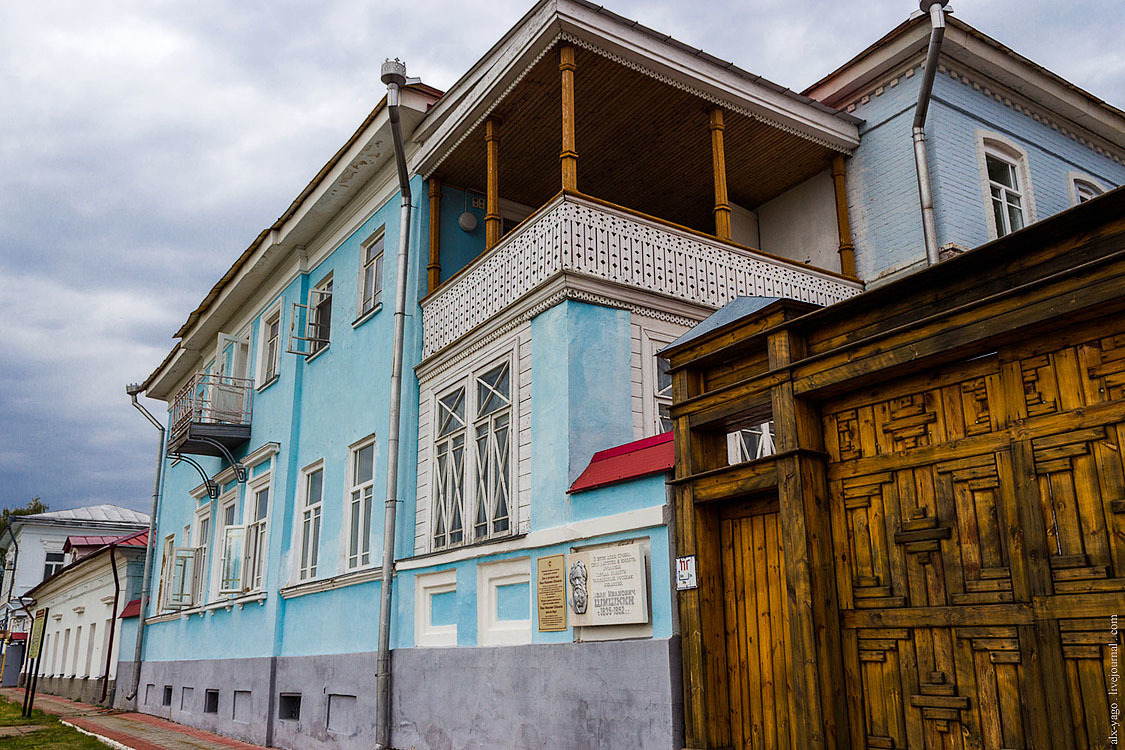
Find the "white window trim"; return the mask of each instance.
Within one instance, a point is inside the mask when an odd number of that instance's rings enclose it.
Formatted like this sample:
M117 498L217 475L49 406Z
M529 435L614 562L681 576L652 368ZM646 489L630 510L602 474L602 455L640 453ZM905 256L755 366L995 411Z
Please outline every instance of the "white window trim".
M1012 140L998 133L977 129L975 133L976 151L986 224L990 239L997 239L1000 235L993 213L991 193L986 161L986 155L991 154L1015 165L1019 181L1025 227L1037 221L1037 213L1027 151Z
M434 386L431 395L431 416L429 430L429 502L426 511L429 515L427 549L436 550L434 542L434 515L437 509L436 446L440 439L438 435L441 399L459 388L465 388L465 434L462 494L462 519L463 537L459 543L443 545L442 551L505 538L517 533L520 520L518 516L519 437L519 387L517 347L514 340L499 351L494 351L479 360L477 364ZM472 513L477 483L475 467L476 457L475 437L477 398L476 378L505 363L509 366L508 483L508 530L500 532L491 532L477 539L473 533L474 517Z
M457 645L457 625L432 625L432 598L436 595L457 591L457 569L452 569L415 576L415 647L448 647Z
M238 484L232 490L220 497L216 507L217 513L216 517L219 523L214 523L216 536L215 555L215 561L219 564L211 566L216 569L212 577L214 586L213 591L212 601L225 597L238 596L239 590L223 588L223 576L226 558L226 537L228 528L245 528L240 521ZM225 520L228 508L234 508L233 515L234 523L228 525ZM243 556L245 551L245 536L243 542Z
M1079 204L1078 197L1078 183L1086 183L1097 190L1099 195L1103 194L1111 189L1102 182L1087 173L1076 171L1068 171L1066 176L1067 182L1069 201L1070 205L1074 206Z
M194 515L191 543L197 550L203 550L203 556L200 563L201 569L201 585L195 605L200 606L210 602L211 589L209 582L213 552L211 541L214 520L211 503L208 502L196 508ZM201 528L202 524L206 519L208 523L208 533L204 535Z
M324 459L319 459L301 470L295 499L294 530L292 537L297 541L293 549L293 558L290 576L290 584L293 585L326 577L321 552L321 546L319 537L317 544L317 559L315 563L315 572L307 577L302 577L302 553L305 543L303 515L310 476L318 470L322 472L321 498L318 504L320 511L320 527L319 534L323 534L324 518Z
M658 333L642 327L642 397L644 421L644 434L647 438L664 432L660 424L659 411L659 404L661 400L657 398L656 393L658 374L658 367L656 359L656 353L672 342L676 337Z
M272 481L272 463L270 468L259 476L247 481L243 506L244 510L243 522L247 530L245 541L242 593L255 593L265 590L268 583L269 531L275 500L275 493ZM260 554L262 567L260 584L255 582L254 567L250 549L251 527L261 528L255 534L256 554ZM255 519L257 504L257 493L263 489L268 491L266 517L260 521Z
M353 485L356 462L359 451L369 446L375 446L376 437L373 433L350 445L348 450L347 469L343 502L344 511L343 516L344 533L340 553L340 570L346 573L377 567L378 560L371 532L375 527L375 516L374 489L377 470L377 448L373 448L372 467L372 479L360 485ZM371 501L368 536L369 550L367 563L362 563L362 549L359 554L360 562L354 565L350 565L351 533L351 515L352 493L356 488L369 485L371 489Z
M382 296L384 291L383 278L386 266L386 259L385 224L376 230L361 243L359 255L359 270L357 278L356 317L354 325L366 319L380 309L382 305ZM363 306L366 289L364 288L366 264L365 260L368 249L381 240L383 240L383 248L376 257L382 256L382 262L377 264L380 270L378 274L373 274L373 279L379 290L379 297L374 301L371 309L364 311Z
M532 638L531 601L531 565L528 557L477 565L478 646L515 645L530 643ZM498 590L501 586L526 584L529 588L529 608L526 620L499 620L496 614L498 603Z
M280 297L260 317L258 324L258 352L255 375L255 383L259 391L267 387L278 379L280 375L281 355L283 351L285 333L283 314L284 298ZM275 354L276 373L267 379L267 353L268 321L276 315L278 320L278 333L277 350Z

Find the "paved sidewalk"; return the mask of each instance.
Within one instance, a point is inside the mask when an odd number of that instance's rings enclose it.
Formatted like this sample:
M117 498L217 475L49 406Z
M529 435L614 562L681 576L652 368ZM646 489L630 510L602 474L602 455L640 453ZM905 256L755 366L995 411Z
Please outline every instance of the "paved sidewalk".
M35 708L59 716L63 721L84 731L112 741L116 746L135 750L263 750L260 747L174 723L157 717L131 712L120 712L76 702L55 696L38 693L35 700ZM11 702L22 703L24 692L22 688L4 688L0 693Z

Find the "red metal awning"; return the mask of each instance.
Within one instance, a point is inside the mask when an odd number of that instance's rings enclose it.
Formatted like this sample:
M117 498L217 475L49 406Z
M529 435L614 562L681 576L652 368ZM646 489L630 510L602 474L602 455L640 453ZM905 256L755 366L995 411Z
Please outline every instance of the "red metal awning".
M673 432L669 432L596 452L590 463L569 489L568 493L575 493L671 470L674 464Z
M140 612L140 599L138 598L128 603L123 610L118 619L122 619L139 616Z

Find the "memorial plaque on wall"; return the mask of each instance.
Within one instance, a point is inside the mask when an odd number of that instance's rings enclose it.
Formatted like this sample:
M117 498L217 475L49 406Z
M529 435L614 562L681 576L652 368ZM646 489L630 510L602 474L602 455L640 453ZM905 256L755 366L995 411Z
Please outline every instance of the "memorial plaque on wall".
M567 629L566 587L566 556L561 554L537 558L538 630L542 632L562 631Z
M638 543L572 552L569 557L568 576L572 624L576 626L588 626L648 623L647 587L643 547Z

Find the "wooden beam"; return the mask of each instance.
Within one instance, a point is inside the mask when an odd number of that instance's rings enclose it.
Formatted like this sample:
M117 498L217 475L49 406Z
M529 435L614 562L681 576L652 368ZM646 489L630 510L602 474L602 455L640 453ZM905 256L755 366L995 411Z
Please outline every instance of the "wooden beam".
M715 236L721 240L731 240L731 210L728 197L724 143L724 122L722 109L718 107L712 107L709 111L712 153L713 160Z
M441 268L440 263L440 200L442 195L440 178L434 174L429 180L429 261L427 266L428 280L428 291L432 292L439 285Z
M563 44L560 48L561 94L562 116L562 150L560 154L562 181L562 190L577 191L577 162L575 122L575 48L569 44Z
M832 164L832 174L834 186L836 210L839 238L839 251L841 266L841 272L847 276L856 277L855 256L851 233L846 192L846 177L845 158L841 153L834 157Z
M498 242L501 235L502 221L499 209L499 167L498 163L499 153L499 133L501 122L500 118L494 116L487 119L485 125L486 154L487 160L486 183L486 210L485 223L486 237L485 250L492 249Z

